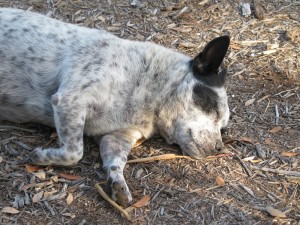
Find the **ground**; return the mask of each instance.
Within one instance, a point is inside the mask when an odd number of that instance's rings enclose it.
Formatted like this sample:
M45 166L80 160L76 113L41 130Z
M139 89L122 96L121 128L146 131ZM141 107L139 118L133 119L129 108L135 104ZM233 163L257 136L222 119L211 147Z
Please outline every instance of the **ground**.
M0 7L13 7L39 12L60 20L88 27L104 28L118 36L129 39L152 41L185 53L194 57L208 41L223 34L229 34L231 38L231 47L224 63L228 68L227 88L232 117L228 131L223 135L226 148L235 155L200 160L182 159L161 160L149 163L138 163L128 164L125 169L125 176L133 195L133 203L139 200L145 195L150 195L150 201L139 208L131 207L127 209L136 224L300 224L300 87L300 2L295 0L262 0L250 1L252 12L250 16L242 16L239 0L191 0L183 1L149 0L139 1L101 0L29 0L0 0ZM86 137L84 157L77 166L67 168L59 167L45 167L38 170L29 166L19 165L15 162L24 158L35 146L57 145L57 137L54 129L35 124L16 124L0 123L0 224L131 224L98 194L94 186L99 182L103 187L105 180L97 147ZM180 149L176 146L170 146L158 137L147 141L133 150L129 158L140 158L169 153L180 155Z

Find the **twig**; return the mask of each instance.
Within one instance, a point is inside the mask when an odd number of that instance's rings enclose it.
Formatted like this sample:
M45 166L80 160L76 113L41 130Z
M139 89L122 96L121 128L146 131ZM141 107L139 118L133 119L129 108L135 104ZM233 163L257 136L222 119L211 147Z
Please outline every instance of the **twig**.
M47 201L45 201L43 202L45 206L50 212L52 216L55 216L56 214L52 207L49 205Z
M270 99L268 97L268 103L264 111L263 116L264 116L269 107L270 103Z
M243 168L245 172L246 172L249 177L251 177L253 175L251 170L250 170L248 166L238 155L239 154L234 154L233 158L237 159L237 160ZM229 144L228 145L229 147L237 153L239 152Z
M23 128L18 127L14 126L10 126L0 125L0 130L17 130L21 131L34 133L38 131L34 130Z
M289 7L293 5L297 5L300 4L300 3L296 1L296 2L290 4L282 7L275 11L269 13L268 15L275 15L273 14L281 11L284 9Z
M9 138L8 138L0 141L0 145L2 143L6 144L8 142L17 138L18 137L14 136Z
M255 166L251 166L252 169L265 171L266 172L270 172L274 173L287 175L290 176L295 176L300 177L300 172L294 171L288 171L276 169L266 168L260 168Z
M268 40L249 40L247 41L240 41L240 44L243 45L250 45L260 43L267 43L270 41Z
M104 191L99 184L95 184L95 187L101 196L109 203L120 212L125 216L128 221L132 222L132 220L129 214L120 206L109 197Z
M278 107L279 106L275 105L275 124L277 125L279 121L279 114Z
M153 157L140 158L126 161L128 162L126 163L134 163L145 162L149 162L161 160L166 160L178 158L182 158L189 159L193 160L194 159L189 156L178 155L172 154L163 154L165 155L151 156Z
M300 149L300 146L296 147L288 151L292 152L298 149Z
M283 93L288 92L295 90L295 91L299 89L298 88L297 86L296 88L290 89L283 91L280 92L273 95L273 97L279 95Z
M74 6L81 9L89 9L93 7L95 6L90 6L86 7L84 6L80 6L74 3L70 0L69 1L69 3Z

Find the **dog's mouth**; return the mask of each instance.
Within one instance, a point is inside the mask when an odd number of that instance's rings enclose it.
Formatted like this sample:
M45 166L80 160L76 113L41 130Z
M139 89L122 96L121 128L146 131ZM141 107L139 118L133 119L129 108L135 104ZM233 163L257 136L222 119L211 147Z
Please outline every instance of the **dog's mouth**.
M207 148L207 150L203 150L205 149L199 144L193 142L191 143L180 146L182 150L182 154L185 155L191 156L192 158L199 159L206 158L204 157L211 156L221 154L228 153L228 150L224 149L220 150L216 150L211 148Z

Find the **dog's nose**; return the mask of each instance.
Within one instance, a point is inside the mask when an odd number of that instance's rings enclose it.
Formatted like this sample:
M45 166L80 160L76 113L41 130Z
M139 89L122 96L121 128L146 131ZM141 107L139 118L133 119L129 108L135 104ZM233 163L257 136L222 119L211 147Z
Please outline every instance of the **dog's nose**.
M223 150L223 144L221 140L217 140L215 147L215 151L216 150L219 152Z

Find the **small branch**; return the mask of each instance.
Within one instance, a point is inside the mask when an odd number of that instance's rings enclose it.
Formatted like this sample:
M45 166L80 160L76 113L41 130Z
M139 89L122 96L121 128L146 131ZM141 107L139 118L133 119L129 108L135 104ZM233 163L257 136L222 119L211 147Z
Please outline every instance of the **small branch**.
M278 125L279 119L279 114L278 107L279 106L275 105L275 124Z
M168 160L178 158L183 158L187 159L194 160L194 159L188 156L179 155L171 154L163 154L165 155L151 156L153 157L140 158L126 161L128 162L126 163L132 163L149 162L161 160Z
M270 172L280 174L291 176L295 176L300 177L300 172L294 171L288 171L276 169L266 168L260 168L255 166L251 166L252 169L265 171L266 172Z
M246 172L249 177L251 177L253 175L251 170L249 168L247 164L238 156L239 152L234 148L230 145L228 144L229 147L236 153L237 153L236 155L235 153L233 158L237 159L237 160L243 168L245 172Z
M128 221L132 222L132 220L129 214L120 206L109 197L104 191L99 184L96 184L95 187L101 196L109 203L120 212L125 216Z
M14 126L10 126L0 125L0 130L16 130L21 131L34 133L38 131L34 130L23 128L18 127Z

